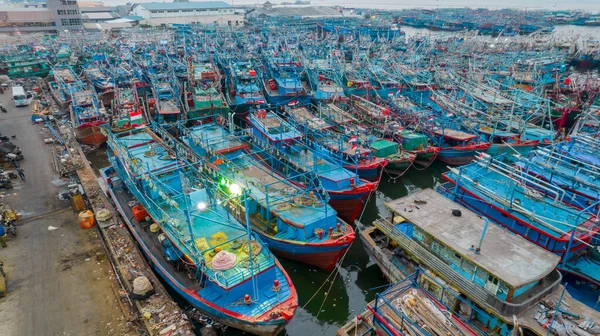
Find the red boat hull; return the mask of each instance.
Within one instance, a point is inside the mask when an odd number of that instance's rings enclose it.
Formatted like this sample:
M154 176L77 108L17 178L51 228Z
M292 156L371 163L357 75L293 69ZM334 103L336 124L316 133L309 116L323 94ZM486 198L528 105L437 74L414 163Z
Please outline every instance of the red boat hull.
M322 269L328 272L332 271L337 263L344 254L348 249L350 247L351 241L346 244L342 245L340 249L336 250L318 253L297 254L271 248L270 249L273 253L280 257L290 260L309 265Z
M96 147L99 147L107 141L107 137L101 132L101 126L89 125L91 126L86 126L78 127L76 130L77 139L82 143Z

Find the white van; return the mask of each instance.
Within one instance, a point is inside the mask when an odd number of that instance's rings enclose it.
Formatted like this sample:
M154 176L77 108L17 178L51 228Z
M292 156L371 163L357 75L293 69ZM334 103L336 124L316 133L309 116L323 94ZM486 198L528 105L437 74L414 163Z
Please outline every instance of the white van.
M31 101L30 97L27 95L23 87L21 86L14 86L16 87L12 87L12 97L13 101L17 107L22 106L28 106Z

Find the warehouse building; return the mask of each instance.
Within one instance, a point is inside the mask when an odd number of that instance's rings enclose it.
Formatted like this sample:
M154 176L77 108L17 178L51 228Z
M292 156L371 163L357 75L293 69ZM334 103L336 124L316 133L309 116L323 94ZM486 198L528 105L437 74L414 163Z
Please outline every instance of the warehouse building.
M33 6L30 4L12 5L8 5L0 9L0 33L19 34L24 33L41 32L56 33L57 31L72 30L78 30L82 29L82 23L81 14L77 2L73 0L47 0L46 6Z
M150 3L139 3L134 5L130 14L144 18L140 23L155 26L174 24L186 24L219 25L223 26L228 25L242 25L244 19L243 10L240 9L221 1L216 1L212 2L168 2L162 3L158 2Z

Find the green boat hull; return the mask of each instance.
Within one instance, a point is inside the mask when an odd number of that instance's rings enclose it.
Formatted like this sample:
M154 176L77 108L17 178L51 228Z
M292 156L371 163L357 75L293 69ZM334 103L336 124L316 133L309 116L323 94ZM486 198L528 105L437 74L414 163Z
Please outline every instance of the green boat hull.
M187 113L187 118L190 119L196 119L207 116L211 115L215 115L215 114L227 117L229 113L229 108L226 106L222 106L210 107L211 106L203 108L198 108L190 109Z

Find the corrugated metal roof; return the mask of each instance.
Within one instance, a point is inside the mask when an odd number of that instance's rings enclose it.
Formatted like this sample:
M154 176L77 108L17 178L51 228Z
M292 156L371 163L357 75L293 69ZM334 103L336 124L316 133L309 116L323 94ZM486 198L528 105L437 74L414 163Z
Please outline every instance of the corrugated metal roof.
M112 29L129 28L133 26L129 23L115 23L111 24L105 23L83 23L83 27L87 30L97 30L101 31L102 30Z
M228 8L232 8L231 4L221 1L216 1L212 2L167 2L163 3L159 2L149 3L140 3L136 5L141 6L149 10L182 10L205 9L213 9Z
M277 16L300 17L321 17L342 16L344 15L333 8L329 7L301 6L296 7L288 6L283 6L281 7L275 7L268 9L258 9L256 14L263 14L271 16Z
M104 12L96 12L92 13L86 13L81 15L90 19L95 20L104 19L109 20L115 18L110 13Z
M37 21L48 22L53 22L54 20L51 12L47 9L31 9L27 9L13 10L1 11L6 14L1 16L6 18L7 22L33 22Z

